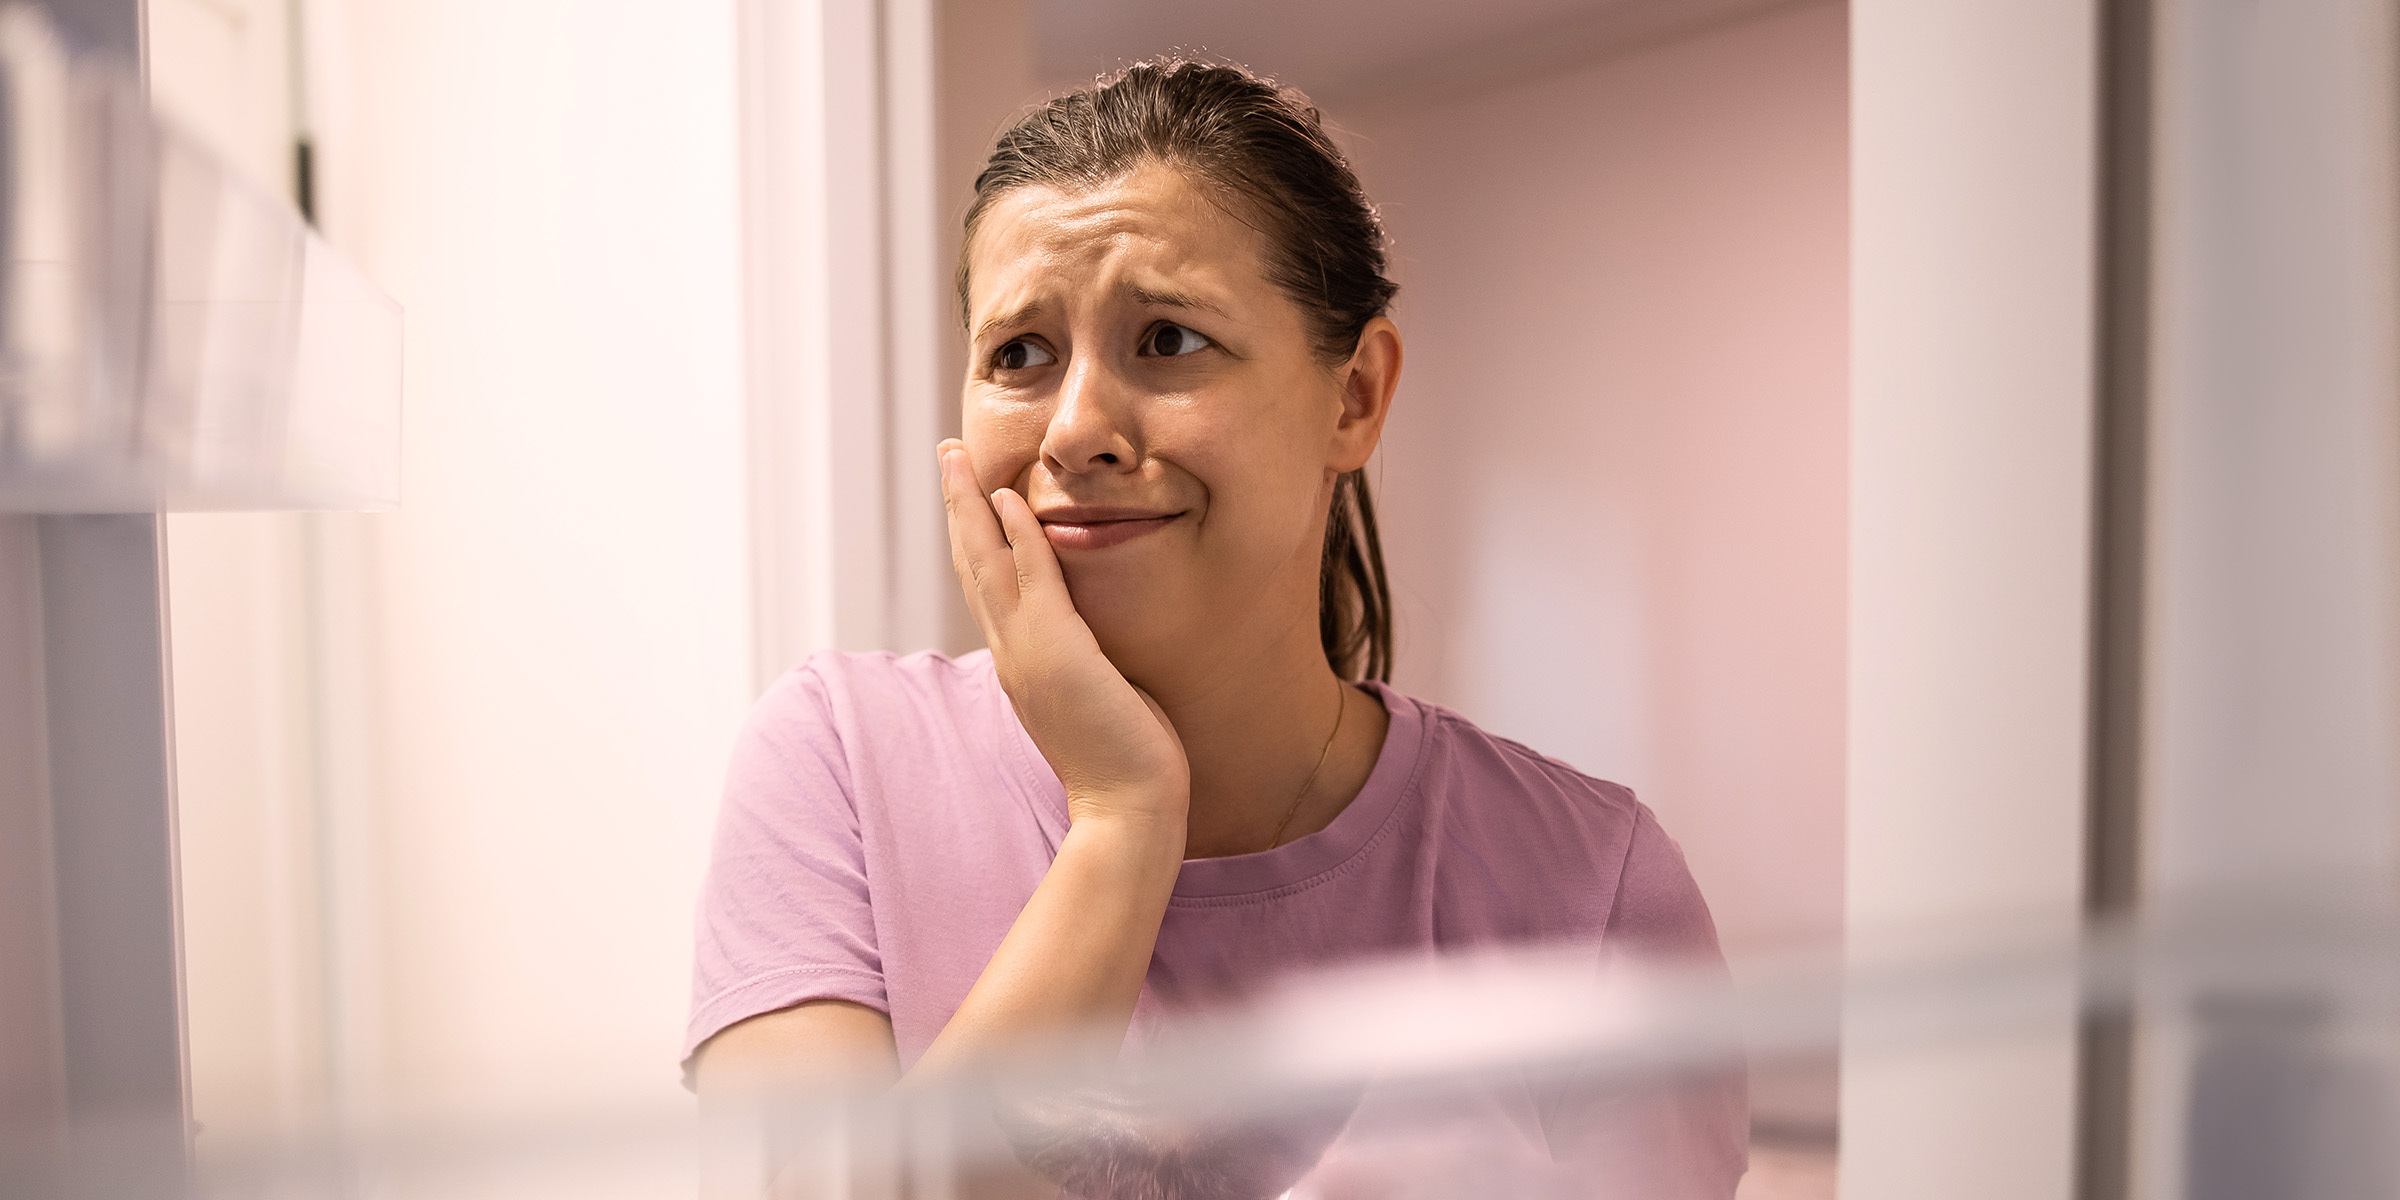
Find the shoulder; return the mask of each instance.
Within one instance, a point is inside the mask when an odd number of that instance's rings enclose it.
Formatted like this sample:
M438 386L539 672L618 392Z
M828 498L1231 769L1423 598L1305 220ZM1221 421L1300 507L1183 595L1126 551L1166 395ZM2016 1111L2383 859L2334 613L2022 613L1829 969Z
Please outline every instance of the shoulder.
M777 679L762 696L757 708L770 714L787 709L802 710L811 706L832 712L870 707L943 705L978 698L996 683L988 651L981 650L954 657L930 651L901 654L889 651L819 651Z
M1681 850L1654 813L1625 786L1590 775L1516 741L1487 731L1447 708L1401 698L1421 709L1425 732L1425 789L1448 841L1476 846L1491 858L1542 878L1546 887L1577 896L1594 906L1585 913L1605 924L1604 940L1619 948L1661 954L1714 956L1718 949L1711 919Z
M830 773L844 782L861 759L936 752L988 727L993 698L999 694L987 651L954 657L931 652L912 653L824 651L778 677L751 707L732 754L734 775Z
M863 729L895 725L904 728L987 705L998 688L987 650L954 657L928 651L916 653L821 651L776 679L754 705L748 723L752 730L784 735L820 732L853 737Z
M1591 775L1507 737L1484 730L1458 712L1427 702L1388 692L1389 700L1414 706L1423 724L1425 781L1433 787L1466 793L1476 813L1497 817L1515 810L1548 811L1631 833L1642 820L1656 821L1628 787Z

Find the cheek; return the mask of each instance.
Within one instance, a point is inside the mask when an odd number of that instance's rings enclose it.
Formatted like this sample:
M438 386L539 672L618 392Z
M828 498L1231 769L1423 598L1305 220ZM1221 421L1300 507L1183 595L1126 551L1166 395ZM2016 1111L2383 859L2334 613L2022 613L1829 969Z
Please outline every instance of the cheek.
M1264 442L1247 445L1248 453L1232 453L1235 447L1219 445L1186 461L1209 494L1211 554L1230 566L1235 558L1248 565L1232 573L1246 578L1261 569L1275 569L1307 539L1317 519L1316 506L1323 489L1322 463L1298 453L1287 443Z
M1044 426L1039 414L1021 407L1013 411L1004 406L981 403L971 394L963 405L961 435L985 492L1007 485L1023 491L1030 468L1039 456Z
M1324 439L1328 432L1310 417L1308 381L1278 380L1280 386L1262 387L1231 402L1196 406L1180 429L1160 432L1180 445L1166 451L1207 486L1213 523L1223 540L1217 550L1262 559L1281 559L1313 528L1324 483Z

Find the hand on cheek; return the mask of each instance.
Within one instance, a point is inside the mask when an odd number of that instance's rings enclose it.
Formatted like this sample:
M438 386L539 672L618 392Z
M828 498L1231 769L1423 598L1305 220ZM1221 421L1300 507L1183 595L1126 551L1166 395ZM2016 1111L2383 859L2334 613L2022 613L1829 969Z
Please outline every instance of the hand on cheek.
M938 447L953 559L970 610L988 641L999 678L1026 730L1065 786L1073 819L1128 820L1171 832L1180 846L1189 789L1189 769L1179 740L1158 705L1127 680L1106 657L1072 602L1054 552L1025 499L1007 487L985 495L964 443L951 439Z

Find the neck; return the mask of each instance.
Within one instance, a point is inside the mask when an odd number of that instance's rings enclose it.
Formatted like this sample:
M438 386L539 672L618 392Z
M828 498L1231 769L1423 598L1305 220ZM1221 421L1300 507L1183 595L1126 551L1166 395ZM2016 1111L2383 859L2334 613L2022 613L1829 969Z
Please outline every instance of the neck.
M1291 622L1266 637L1249 636L1215 654L1178 655L1182 668L1163 677L1134 679L1160 704L1183 743L1192 777L1187 856L1197 858L1265 851L1287 813L1292 818L1281 836L1287 842L1323 827L1357 794L1379 753L1388 719L1381 706L1364 693L1343 697L1348 684L1337 677L1324 657L1312 613L1306 623Z

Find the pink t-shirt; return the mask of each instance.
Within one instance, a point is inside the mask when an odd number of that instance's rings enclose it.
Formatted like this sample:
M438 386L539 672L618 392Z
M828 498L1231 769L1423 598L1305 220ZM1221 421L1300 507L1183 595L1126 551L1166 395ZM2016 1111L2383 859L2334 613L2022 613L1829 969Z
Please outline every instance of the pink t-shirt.
M958 1007L1051 863L1069 821L1063 789L1015 717L985 651L962 656L822 653L777 681L755 707L734 751L698 920L694 998L684 1055L733 1022L813 999L842 998L889 1014L903 1066L915 1062ZM1364 788L1326 828L1266 852L1185 862L1161 928L1132 1036L1164 1014L1242 997L1288 972L1382 957L1518 943L1573 942L1682 957L1719 955L1711 918L1675 844L1631 793L1479 729L1455 713L1368 683L1391 717L1385 743ZM1644 1136L1669 1135L1690 1177L1674 1194L1730 1196L1746 1156L1747 1110L1738 1078L1688 1097ZM1556 1099L1527 1093L1521 1107L1528 1128L1552 1125ZM1552 1150L1568 1135L1546 1129Z

